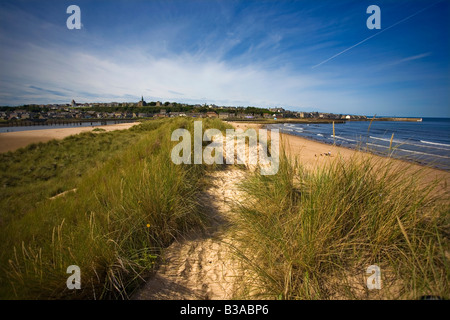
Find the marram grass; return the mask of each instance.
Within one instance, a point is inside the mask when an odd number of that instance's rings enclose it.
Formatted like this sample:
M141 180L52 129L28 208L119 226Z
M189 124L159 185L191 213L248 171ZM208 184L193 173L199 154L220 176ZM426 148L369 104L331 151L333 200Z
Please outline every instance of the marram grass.
M193 131L193 121L187 118L145 122L126 131L88 133L40 144L34 144L21 150L0 155L0 264L0 299L127 299L157 263L160 252L178 236L192 229L201 229L207 222L198 199L204 183L204 172L216 166L190 165L175 166L170 159L171 149L176 143L169 140L174 129L183 128ZM417 299L424 295L434 295L449 299L449 222L448 195L435 195L432 185L419 184L422 173L396 169L390 161L379 161L377 157L344 161L338 158L327 166L309 171L282 154L278 174L264 177L256 169L241 186L247 196L236 208L236 250L244 263L246 277L236 297L280 299ZM371 265L379 265L382 276L382 289L369 291L365 285L365 269ZM67 290L66 285L68 265L78 265L81 270L82 290ZM203 127L223 130L228 127L219 120L204 120ZM70 191L61 196L49 199L65 191Z
M237 206L239 217L236 224L237 252L249 270L239 294L245 298L292 299L417 299L428 294L445 298L450 298L448 253L449 247L449 218L448 199L445 195L433 196L435 184L425 185L420 183L423 172L397 169L392 162L369 156L363 159L356 157L346 161L337 158L330 164L314 170L306 170L298 163L282 155L278 174L273 176L262 176L256 171L240 186L249 197ZM371 265L377 265L381 268L382 290L370 290L366 286L366 268Z
M193 130L193 122L187 119L173 119L162 121L150 121L122 132L81 135L30 147L38 150L28 154L26 149L5 155L10 161L4 164L3 181L17 177L15 186L8 189L9 199L2 199L2 223L0 227L0 258L2 269L0 276L0 298L5 299L128 299L144 275L152 271L161 249L167 246L179 235L191 229L201 229L205 222L198 198L206 166L201 165L190 166L173 164L170 158L171 150L175 142L170 141L171 131L182 127ZM52 157L64 158L72 154L75 163L68 160L64 162L65 170L59 169L59 164L42 172L46 179L41 178L35 168L36 181L18 174L26 174L32 164L27 161L31 157L48 159ZM81 271L81 290L68 290L66 286L68 265L78 265ZM49 199L55 193L37 189L36 183L42 188L56 184L61 191L77 189L60 197ZM21 195L38 190L39 197L29 196L29 202L21 206L19 211L9 204L19 202ZM204 128L218 125L217 121L205 120ZM41 160L33 166L45 165ZM227 127L220 122L220 129Z

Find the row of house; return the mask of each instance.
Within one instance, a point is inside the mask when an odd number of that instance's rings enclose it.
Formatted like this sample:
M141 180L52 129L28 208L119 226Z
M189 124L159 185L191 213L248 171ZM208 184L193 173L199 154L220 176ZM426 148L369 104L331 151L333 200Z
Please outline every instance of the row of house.
M257 113L246 113L246 108L240 107L219 107L215 105L194 105L193 111L197 107L208 107L207 112L175 112L169 111L172 104L167 102L163 104L159 101L150 103L159 107L166 107L169 109L160 109L159 112L152 113L144 112L132 112L128 111L120 112L110 112L86 111L81 107L91 107L91 108L108 106L113 107L118 107L126 105L136 105L136 104L119 103L115 102L107 103L79 104L72 100L70 104L60 105L34 105L41 108L41 112L31 112L21 109L10 111L0 112L0 118L6 120L22 120L45 119L121 119L174 117L183 116L198 118L242 119L254 119L295 118L334 119L354 120L365 119L368 117L362 116L312 112L293 112L280 107L270 108L269 112ZM137 105L142 106L148 105L143 98Z
M0 119L13 121L16 120L34 120L57 119L124 119L143 118L152 117L154 114L146 113L115 112L103 112L89 111L83 112L71 110L72 111L62 111L56 112L52 111L44 112L32 112L22 111L18 110L13 112L0 112Z
M366 116L354 115L346 115L329 113L309 112L297 112L296 117L301 118L305 118L326 119L347 120L364 120L368 118Z
M269 118L274 117L270 114L264 113L265 114L245 113L221 112L217 113L212 111L204 113L174 112L161 112L153 116L156 117L172 117L183 116L197 118L209 118L230 119L256 119Z
M243 119L261 119L284 118L305 118L328 119L338 119L351 120L366 119L365 116L346 115L312 112L301 112L265 113L251 113L229 112L220 112L210 111L205 113L195 112L169 112L165 109L160 109L159 113L131 112L109 112L83 111L80 109L62 109L58 110L51 110L47 112L30 112L23 110L17 110L13 112L0 112L0 118L6 120L22 120L45 119L118 119L153 118L176 117L182 116L197 118Z

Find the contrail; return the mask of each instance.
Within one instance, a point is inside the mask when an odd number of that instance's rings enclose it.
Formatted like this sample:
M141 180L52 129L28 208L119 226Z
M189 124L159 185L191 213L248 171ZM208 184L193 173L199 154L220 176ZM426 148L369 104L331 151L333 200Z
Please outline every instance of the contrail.
M382 30L375 34L367 38L348 48L323 61L318 64L313 66L312 69L313 69L339 56L344 53L361 44L382 33L390 29L407 20L417 15L435 5L444 1L439 1L426 7L407 17Z

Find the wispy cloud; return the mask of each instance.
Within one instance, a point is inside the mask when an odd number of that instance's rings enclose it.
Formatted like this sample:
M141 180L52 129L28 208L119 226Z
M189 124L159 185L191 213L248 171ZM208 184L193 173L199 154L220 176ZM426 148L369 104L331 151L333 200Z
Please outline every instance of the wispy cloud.
M387 27L376 33L353 45L323 61L313 66L312 65L312 69L316 68L332 60L345 53L358 46L379 35L404 22L414 17L428 9L441 2L443 1L441 0L429 5L399 21Z
M350 14L345 3L331 1L267 2L256 5L252 2L185 2L140 2L136 9L122 3L98 2L81 5L84 29L71 32L65 28L65 9L53 19L46 19L23 6L16 10L13 2L7 6L0 5L0 33L0 104L16 105L26 103L67 103L74 98L77 102L112 101L138 101L142 94L147 101L155 100L228 105L286 106L294 110L311 110L350 113L375 113L382 108L388 110L394 106L412 102L418 105L429 102L429 96L438 97L436 105L445 104L445 96L440 90L445 76L442 72L448 64L448 48L423 36L426 31L417 27L406 35L422 33L422 44L403 36L401 46L384 45L385 39L397 44L396 33L386 33L374 41L368 41L382 32L377 33L344 50L336 49L346 38L361 39L367 30L355 31L355 13L364 17L366 10L352 9ZM336 58L364 43L367 55L353 55L351 61ZM416 5L410 10L415 13L382 30L384 32L426 10ZM339 53L323 61L333 48ZM446 56L436 63L429 58L432 51L434 59ZM311 69L312 61L323 60ZM325 68L317 68L335 59ZM111 18L118 18L120 22L110 22ZM103 12L101 17L90 12ZM399 18L405 12L397 10ZM422 63L406 63L418 60ZM149 6L146 11L140 6ZM386 68L396 64L397 68Z
M171 90L168 90L169 93L177 95L181 95L181 96L185 94Z
M51 90L45 89L38 87L30 85L29 88L34 89L41 92L48 93L52 95L63 97L67 97L67 93L64 93L60 91Z
M427 52L422 54L416 55L401 59L392 63L391 65L397 65L406 62L417 60L427 57L431 55L431 52Z

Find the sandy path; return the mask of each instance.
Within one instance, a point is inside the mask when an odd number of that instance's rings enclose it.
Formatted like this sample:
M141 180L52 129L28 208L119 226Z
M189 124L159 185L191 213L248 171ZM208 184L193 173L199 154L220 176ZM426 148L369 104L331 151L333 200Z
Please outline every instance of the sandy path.
M231 204L241 196L237 188L237 183L243 180L245 172L237 169L227 168L227 170L211 172L209 178L212 184L203 194L201 199L205 205L205 210L211 220L211 227L202 235L192 234L174 243L164 252L162 264L157 272L132 299L145 300L169 300L173 299L184 300L231 299L235 288L235 280L240 269L239 264L233 255L230 245L232 241L230 226L231 210Z
M124 123L100 126L80 127L64 128L33 130L13 132L0 133L0 153L17 150L18 149L26 146L32 143L45 142L55 139L62 139L68 136L91 131L96 128L100 128L106 131L120 130L127 129L139 123L138 121L133 123Z

